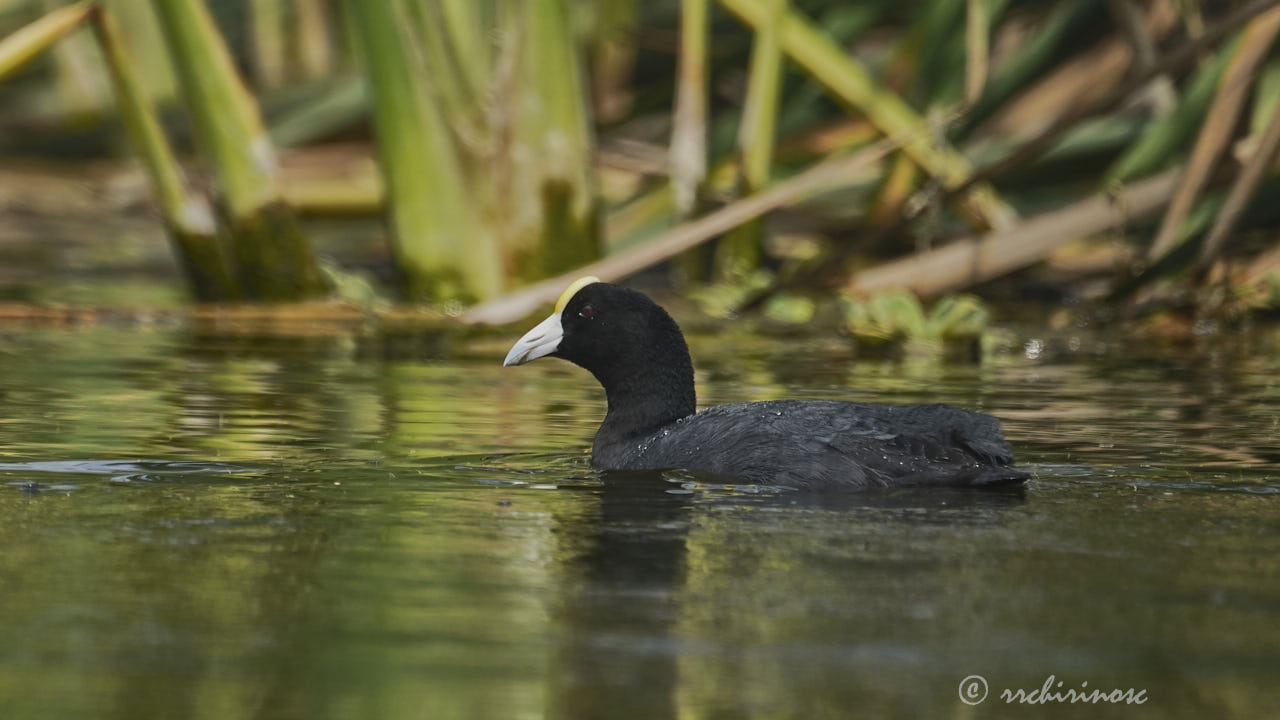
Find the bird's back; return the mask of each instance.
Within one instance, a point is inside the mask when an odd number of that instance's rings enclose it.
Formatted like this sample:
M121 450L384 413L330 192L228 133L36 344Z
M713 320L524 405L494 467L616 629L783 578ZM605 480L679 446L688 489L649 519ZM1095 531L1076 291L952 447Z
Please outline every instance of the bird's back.
M734 476L756 483L804 488L995 485L1022 482L1028 475L1008 466L1014 458L995 418L947 405L902 406L831 401L786 400L716 406L670 424L650 436L602 443L598 437L593 462L599 467L618 469L680 468Z

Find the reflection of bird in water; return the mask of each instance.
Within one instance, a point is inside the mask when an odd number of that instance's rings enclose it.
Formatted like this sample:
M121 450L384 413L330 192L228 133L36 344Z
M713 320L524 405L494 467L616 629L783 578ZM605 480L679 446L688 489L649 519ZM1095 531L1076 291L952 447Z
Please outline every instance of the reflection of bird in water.
M562 546L578 550L566 569L554 625L559 628L550 675L553 688L549 715L559 717L612 717L622 708L635 717L675 717L679 689L696 680L682 658L701 657L734 622L728 615L753 606L742 598L722 597L723 607L690 606L690 583L752 588L751 576L778 568L757 565L764 558L795 557L787 572L793 579L830 571L832 558L826 551L811 553L791 542L815 543L825 549L833 533L843 537L848 528L859 524L870 534L889 525L950 525L959 527L997 522L1004 511L1023 502L1022 487L990 489L887 489L853 493L805 493L790 491L740 492L724 486L720 477L680 471L601 471L598 513L590 520L565 525L559 534ZM689 536L695 527L703 546L737 548L711 566L689 560ZM752 537L752 547L740 547L734 538ZM686 636L691 618L701 639ZM733 568L734 576L725 578L721 563Z
M565 582L569 593L560 604L560 624L564 629L551 674L555 687L551 716L571 718L612 717L625 707L627 715L637 717L676 717L673 692L678 683L676 660L678 653L671 648L672 625L679 612L678 592L684 583L686 546L691 496L666 492L674 486L657 472L601 473L602 488L598 522L586 524L588 536L572 539L583 548L573 564L572 577Z

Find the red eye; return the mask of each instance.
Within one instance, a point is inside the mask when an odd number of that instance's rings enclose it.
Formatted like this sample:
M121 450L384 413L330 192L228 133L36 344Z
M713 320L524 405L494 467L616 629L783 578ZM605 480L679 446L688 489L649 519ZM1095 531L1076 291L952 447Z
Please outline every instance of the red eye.
M597 313L593 306L588 304L582 307L582 308L578 314L581 317L589 320L594 318Z

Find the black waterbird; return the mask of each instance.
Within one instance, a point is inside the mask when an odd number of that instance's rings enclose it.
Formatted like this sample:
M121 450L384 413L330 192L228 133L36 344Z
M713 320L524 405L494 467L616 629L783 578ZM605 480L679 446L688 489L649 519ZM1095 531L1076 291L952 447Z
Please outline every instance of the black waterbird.
M554 313L515 342L503 365L519 365L548 355L565 359L590 371L605 389L608 409L593 443L592 466L610 470L685 469L735 477L754 483L803 489L928 486L992 486L1022 483L1029 474L1011 467L1014 455L994 417L947 405L891 405L839 401L791 400L740 403L696 410L693 366L683 334L667 312L642 293L587 276L570 285L557 302Z

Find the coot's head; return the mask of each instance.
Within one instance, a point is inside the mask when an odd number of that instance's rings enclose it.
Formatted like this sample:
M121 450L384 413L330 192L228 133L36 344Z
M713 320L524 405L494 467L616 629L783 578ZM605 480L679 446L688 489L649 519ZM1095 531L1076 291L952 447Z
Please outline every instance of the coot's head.
M694 407L693 370L686 344L678 327L666 311L642 293L617 285L604 283L593 277L585 277L571 284L561 296L552 314L517 341L503 361L506 366L523 364L545 356L559 357L587 369L601 382L609 396L611 413L621 403L665 406L664 414L677 413L676 418L692 412Z

